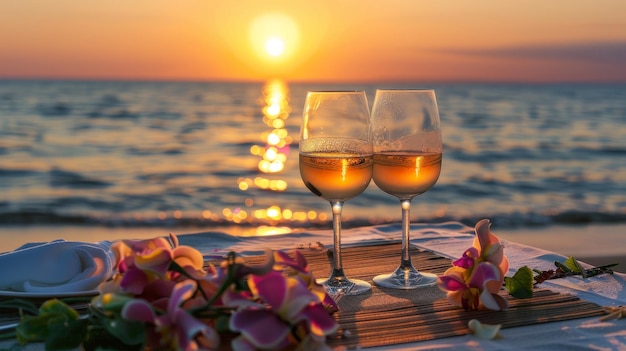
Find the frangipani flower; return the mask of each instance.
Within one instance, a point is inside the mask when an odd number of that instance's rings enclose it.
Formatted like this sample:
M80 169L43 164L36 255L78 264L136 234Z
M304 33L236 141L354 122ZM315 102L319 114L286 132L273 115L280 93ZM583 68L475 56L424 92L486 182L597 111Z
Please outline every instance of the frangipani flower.
M125 273L129 265L134 265L134 261L135 256L151 256L156 261L162 262L165 256L167 255L161 256L162 251L171 249L171 244L164 238L159 237L147 240L124 240L114 243L111 248L115 255L117 264L116 267L120 273ZM167 268L167 266L163 268L161 267L157 270L162 271Z
M220 273L226 273L229 269L232 270L233 278L236 279L243 279L249 275L263 275L269 272L273 269L275 263L274 256L270 250L266 250L266 254L267 260L262 264L253 266L245 264L244 258L238 256L233 252L231 252L226 260L222 262L221 268L224 270ZM226 276L218 273L219 277L226 278Z
M477 223L475 227L476 237L474 238L473 247L477 249L482 260L490 262L496 265L502 273L503 277L508 272L509 266L509 262L507 258L504 254L504 247L498 237L491 233L490 228L491 224L488 219L483 219Z
M318 296L322 303L329 311L334 312L338 310L338 307L336 303L321 284L317 283L312 273L308 268L308 264L304 256L298 251L294 252L295 260L284 252L280 251L274 252L275 269L284 271L288 275L295 276L305 283L308 289L313 293Z
M460 306L467 310L472 310L483 308L494 310L500 310L508 308L508 301L498 294L504 281L504 277L508 270L509 263L503 251L504 247L496 236L491 233L489 228L490 224L486 218L477 223L475 227L476 235L472 247L466 250L461 258L453 262L453 266L437 279L440 289L447 292L448 300L455 305Z
M172 349L181 350L211 350L216 349L219 345L219 336L214 329L194 317L182 308L184 302L192 297L196 289L196 282L192 280L187 280L176 285L168 304L167 314L157 317L156 322L157 330L160 334L162 338L161 343L167 345L169 340Z
M200 279L207 273L203 270L204 261L201 253L192 247L186 246L178 246L178 238L174 235L170 235L170 241L162 237L145 240L123 240L114 244L112 248L116 256L118 273L124 276L120 278L114 277L115 286L121 290L136 295L142 294L146 286L162 279L174 282L180 273L168 270L173 263L183 268L188 274ZM171 292L173 284L169 284L167 293ZM164 292L165 286L158 289ZM164 276L170 274L169 278Z
M213 350L221 348L218 330L227 332L235 350L277 349L326 350L326 336L337 330L337 322L328 314L336 309L336 304L315 281L303 256L296 250L295 259L282 252L268 252L266 263L254 266L246 265L244 259L231 251L219 267L209 264L205 270L204 257L196 249L178 245L177 236L171 235L170 240L159 238L148 240L122 240L112 247L116 256L116 273L111 280L98 286L100 294L92 299L93 315L89 320L97 328L125 345L153 350ZM233 333L240 334L231 339Z
M508 302L496 292L489 291L489 283L499 281L501 274L496 266L488 262L482 262L470 270L456 266L449 268L442 276L438 278L438 284L441 289L447 292L447 297L450 302L455 305L460 306L467 310L476 310L482 307L493 310L501 310L508 307Z
M174 235L170 235L171 242L162 237L146 240L123 240L114 244L112 247L118 261L118 269L121 273L132 267L138 268L144 271L151 272L159 276L166 274L172 261L184 268L189 267L198 271L202 271L204 262L202 254L194 248L187 246L178 246L178 238Z
M126 303L120 315L125 319L154 325L154 332L148 334L153 338L159 338L156 340L147 340L148 344L163 347L170 350L212 350L217 348L219 344L219 335L208 325L195 318L183 308L184 303L192 298L197 286L194 280L187 280L176 285L168 302L166 313L158 316L150 303L142 299L134 299Z
M232 343L234 348L243 349L250 345L260 349L279 349L291 344L294 340L292 333L300 329L304 330L302 338L308 335L314 339L323 338L337 330L336 321L329 315L318 296L312 293L302 281L293 276L286 276L276 270L262 276L250 276L249 285L253 295L259 298L261 303L256 304L244 303L235 295L228 295L227 304L232 305L245 306L233 313L229 325L231 330L240 332L241 336Z

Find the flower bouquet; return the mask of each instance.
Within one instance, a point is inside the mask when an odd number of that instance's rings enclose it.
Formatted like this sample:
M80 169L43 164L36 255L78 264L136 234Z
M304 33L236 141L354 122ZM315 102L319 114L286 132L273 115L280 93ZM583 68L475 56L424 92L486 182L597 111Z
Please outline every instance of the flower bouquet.
M337 304L314 279L303 256L297 250L291 257L282 251L268 252L266 262L258 266L248 266L234 252L230 252L221 264L206 266L202 254L192 247L179 246L176 235L170 235L169 239L159 238L148 240L123 240L112 245L116 258L116 272L112 279L100 285L99 294L92 299L87 313L83 315L66 304L55 299L44 302L36 316L24 316L16 329L17 338L20 343L37 341L44 342L46 349L68 349L80 347L87 349L203 350L214 350L222 348L238 350L310 350L324 349L326 337L336 331L338 326L331 314L337 310Z
M452 266L442 276L438 277L438 287L447 293L448 300L453 304L462 307L467 310L474 310L484 308L494 310L500 310L508 308L508 301L498 294L502 287L509 268L509 262L504 253L504 247L499 239L491 233L489 220L483 219L476 224L475 229L476 234L472 247L467 249L459 259L452 262Z
M500 239L490 231L491 222L487 219L481 219L475 226L475 236L472 246L463 252L462 257L452 262L452 266L439 276L437 282L440 289L447 293L447 297L450 302L467 310L473 310L486 309L500 311L508 308L508 302L499 292L506 289L510 296L517 298L532 298L534 287L549 279L555 279L570 276L579 275L585 278L606 273L612 274L613 264L584 269L574 257L569 257L564 263L554 262L556 269L542 270L530 268L526 266L517 269L513 276L506 276L509 270L509 261L504 252L504 245Z

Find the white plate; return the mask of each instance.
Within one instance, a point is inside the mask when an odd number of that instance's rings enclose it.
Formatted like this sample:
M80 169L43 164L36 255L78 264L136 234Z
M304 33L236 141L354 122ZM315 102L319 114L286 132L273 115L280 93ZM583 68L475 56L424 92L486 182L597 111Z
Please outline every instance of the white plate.
M37 299L50 299L54 298L77 297L83 297L94 296L98 294L98 290L81 291L69 292L45 293L30 292L26 292L6 291L0 290L0 297L24 298Z

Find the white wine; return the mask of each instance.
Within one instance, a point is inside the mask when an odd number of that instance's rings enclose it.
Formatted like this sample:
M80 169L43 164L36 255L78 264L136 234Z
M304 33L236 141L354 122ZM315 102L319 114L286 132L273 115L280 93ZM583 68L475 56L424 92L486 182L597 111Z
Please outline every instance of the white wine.
M382 190L401 199L411 198L427 191L435 185L441 172L442 153L436 153L396 152L387 152L374 155L373 178L376 185Z
M315 194L327 200L340 201L345 201L358 195L366 189L372 177L372 168L373 160L371 155L364 156L362 155L339 153L301 153L299 159L300 171L302 179L309 190Z

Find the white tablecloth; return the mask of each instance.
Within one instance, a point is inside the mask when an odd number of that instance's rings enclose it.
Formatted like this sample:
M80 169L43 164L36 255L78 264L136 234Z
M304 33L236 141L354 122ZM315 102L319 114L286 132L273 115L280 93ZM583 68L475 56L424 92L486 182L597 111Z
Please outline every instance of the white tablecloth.
M504 338L493 340L483 340L471 335L443 339L417 343L367 349L369 350L460 350L562 350L585 349L608 350L626 350L626 319L601 322L598 317L594 317L522 327L504 329L500 332ZM204 233L180 236L181 243L195 246L206 254L219 253L225 250L233 250L251 255L262 254L264 248L279 249L290 249L303 247L320 242L328 246L332 243L332 231L322 230L265 237L243 238L235 238L216 233ZM585 300L604 306L626 306L626 274L616 273L612 275L607 274L584 279L579 276L552 280L542 283L541 287L554 291L577 296ZM429 250L443 256L455 259L461 256L465 249L471 247L474 236L474 229L458 223L449 223L424 225L416 224L411 227L411 243L417 247ZM510 276L517 269L525 265L529 267L543 270L554 268L554 261L562 262L567 258L556 253L504 240L505 252L510 262ZM371 244L400 240L400 224L375 226L344 230L342 234L342 241L345 246Z
M522 327L504 329L500 332L504 338L495 340L483 340L471 335L449 338L417 343L374 348L368 350L393 350L397 351L422 350L556 350L591 349L598 350L626 350L626 319L601 322L598 317L594 317ZM320 242L328 246L332 241L332 233L328 230L321 230L262 237L234 237L220 232L208 232L179 235L180 244L197 247L205 256L219 254L232 250L249 255L263 254L266 248L275 249L305 248ZM616 273L612 275L603 275L585 279L574 277L552 280L542 283L542 287L558 292L575 295L583 299L604 306L626 306L626 275ZM412 244L450 258L459 258L466 248L470 247L474 236L473 229L458 223L445 223L433 225L421 225L417 224L412 226ZM531 268L544 269L554 268L554 261L563 261L565 257L553 252L505 241L505 253L510 260L511 274L518 268L526 265ZM383 225L344 230L342 240L345 246L371 244L399 240L400 225ZM30 344L24 350L39 350L43 346L39 344ZM10 346L10 342L0 342L0 348Z

